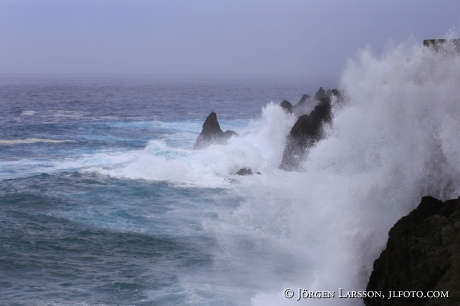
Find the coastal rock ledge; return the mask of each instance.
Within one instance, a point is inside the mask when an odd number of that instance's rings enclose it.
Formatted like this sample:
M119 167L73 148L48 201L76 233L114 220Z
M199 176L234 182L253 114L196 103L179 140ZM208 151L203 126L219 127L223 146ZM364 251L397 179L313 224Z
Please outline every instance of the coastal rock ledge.
M408 215L400 219L389 232L389 237L386 248L374 263L373 269L366 291L377 290L386 295L385 299L373 298L364 299L365 305L370 306L441 305L460 305L460 199L443 202L431 197L424 197L418 207ZM439 291L448 292L448 298L403 298L405 297L387 299L389 291L413 291L426 293L430 291Z

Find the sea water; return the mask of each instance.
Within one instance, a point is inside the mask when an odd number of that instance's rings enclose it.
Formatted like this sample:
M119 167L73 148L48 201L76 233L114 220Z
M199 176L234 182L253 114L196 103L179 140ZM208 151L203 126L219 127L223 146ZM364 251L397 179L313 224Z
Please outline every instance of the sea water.
M460 57L450 54L438 53L413 43L390 47L381 57L363 49L347 66L341 76L264 76L2 75L0 82L0 305L363 305L360 299L287 299L283 293L286 288L315 291L364 290L374 261L385 246L388 231L397 220L415 208L424 194L446 199L459 196L460 168ZM327 88L340 87L346 103L334 105L334 123L325 129L326 138L311 149L301 172L286 172L279 169L286 138L296 118L276 105L285 99L295 104L304 93L313 95L320 86ZM193 151L192 147L206 117L212 111L216 111L222 130L232 129L240 134L225 146L213 145L204 150ZM249 167L261 175L239 176L234 174L242 167Z

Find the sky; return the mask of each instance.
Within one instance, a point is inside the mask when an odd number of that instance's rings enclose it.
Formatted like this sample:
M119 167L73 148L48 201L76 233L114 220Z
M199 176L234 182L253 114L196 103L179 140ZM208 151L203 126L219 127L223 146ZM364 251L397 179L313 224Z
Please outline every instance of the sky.
M38 0L0 0L0 73L141 73L164 74L338 74L344 69L347 60L354 57L360 49L369 48L376 54L382 53L391 40L395 44L408 41L410 37L422 43L422 39L443 38L450 28L457 32L460 25L460 0L291 0Z

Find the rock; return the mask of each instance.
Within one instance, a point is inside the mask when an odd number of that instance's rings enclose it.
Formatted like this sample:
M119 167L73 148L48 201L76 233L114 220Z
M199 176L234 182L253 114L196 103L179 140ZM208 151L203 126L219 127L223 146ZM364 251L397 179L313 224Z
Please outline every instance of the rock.
M327 98L331 98L334 96L338 98L337 101L342 103L343 99L340 93L337 89L328 89L326 92L321 86L313 97L306 94L303 95L297 104L293 105L287 100L283 100L280 105L286 112L295 114L298 118L299 117L306 114L310 114L314 107L320 103L322 99Z
M426 39L423 41L423 45L431 49L436 52L442 52L445 54L457 55L460 54L460 39L456 38L458 39Z
M306 94L304 94L301 98L297 104L293 105L288 101L286 100L282 100L284 101L280 103L280 105L286 112L295 114L297 117L301 116L305 114L309 114L320 101L314 97L312 97Z
M328 90L327 96L333 98L331 97L335 97L337 103L342 104L344 103L344 98L340 92L336 89L331 89L333 90Z
M215 112L211 112L206 119L203 125L202 131L198 137L194 146L194 149L202 149L207 147L211 144L216 143L221 143L224 134L220 127L219 122L218 124L217 116Z
M285 100L282 100L284 101L280 103L280 106L286 111L290 113L292 110L292 105L289 101Z
M310 114L311 112L314 108L320 101L314 97L312 97L306 94L304 94L297 104L293 106L291 112L295 114L295 115L299 117L306 114Z
M228 130L224 132L222 136L225 141L232 137L233 136L239 136L239 134L232 130Z
M313 110L309 115L301 115L291 130L283 153L283 158L279 168L289 171L296 170L299 166L306 156L308 148L314 145L315 143L323 138L323 127L325 123L331 123L332 119L332 114L331 99L328 97L324 97L321 101Z
M253 173L251 169L249 168L243 168L241 169L235 174L244 176L248 175L252 175Z
M388 291L421 291L425 293L429 291L449 291L449 297L433 299L423 298L363 299L366 306L413 305L460 305L460 232L458 226L460 219L460 199L443 202L431 197L424 197L418 207L408 215L400 219L389 232L389 236L386 248L374 263L372 272L366 290L377 290L388 296Z
M299 116L310 113L314 106L319 103L319 101L313 97L308 96L310 95L304 94L297 104L296 105L292 105L289 101L285 100L279 104L285 111L289 113L293 113L298 116Z
M310 96L306 94L304 94L296 105L299 106L303 105L307 100Z
M207 147L212 144L226 144L228 139L234 135L238 135L235 131L228 130L224 133L221 129L215 112L211 112L206 119L203 125L202 131L198 137L194 146L194 149L203 149Z
M325 90L324 90L321 86L317 92L316 91L315 97L316 99L321 100L327 97Z

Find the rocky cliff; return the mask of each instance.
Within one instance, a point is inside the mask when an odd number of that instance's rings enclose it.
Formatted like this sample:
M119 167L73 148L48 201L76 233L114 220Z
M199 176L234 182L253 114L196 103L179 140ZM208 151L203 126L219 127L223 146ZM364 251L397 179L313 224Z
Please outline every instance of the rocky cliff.
M279 168L289 171L298 169L300 164L305 158L309 148L315 144L315 143L323 138L323 124L332 122L332 116L330 98L326 97L317 105L311 113L300 116L290 131L283 154L283 158Z
M366 290L376 290L383 291L386 296L389 291L420 291L424 293L431 291L449 291L449 298L421 298L365 299L365 305L370 306L441 305L460 305L460 199L442 202L431 197L424 197L418 207L408 215L400 219L389 232L389 238L385 249L374 263L373 270Z
M306 114L301 115L293 126L287 139L283 154L283 158L279 167L284 170L289 171L301 169L301 164L307 156L309 148L313 146L317 142L324 138L324 128L325 124L331 124L332 120L332 101L334 100L339 104L343 99L339 91L335 89L326 91L321 87L317 92L313 98L305 94L300 101L294 106L288 107L287 101L283 101L281 105L285 110L291 109L294 114L295 108L305 110L306 104L316 100L316 106Z

